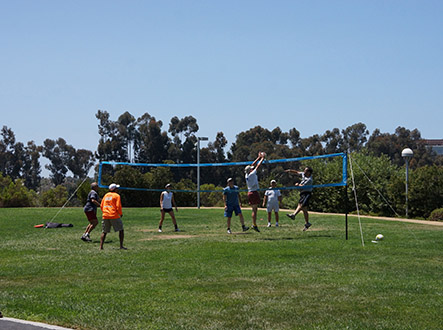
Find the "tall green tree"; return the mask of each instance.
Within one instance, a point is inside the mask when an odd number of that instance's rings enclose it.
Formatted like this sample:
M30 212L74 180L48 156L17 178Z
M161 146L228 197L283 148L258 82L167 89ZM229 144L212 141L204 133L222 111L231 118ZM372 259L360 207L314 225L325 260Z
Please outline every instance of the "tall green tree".
M49 164L44 166L51 172L50 176L51 180L55 186L61 185L64 181L66 177L68 170L68 165L74 152L73 147L67 144L63 138L58 138L57 140L45 139L43 147L43 156L51 162Z
M129 161L128 150L128 142L127 137L121 134L122 130L124 133L125 131L122 127L122 123L117 122L110 120L110 114L106 111L98 110L96 117L99 121L98 129L100 137L96 157L100 160L124 162Z
M166 132L161 130L163 125L162 121L157 121L156 118L147 113L146 113L137 119L137 135L138 137L135 143L135 158L137 162L150 163L161 163L168 158L168 152L170 140Z

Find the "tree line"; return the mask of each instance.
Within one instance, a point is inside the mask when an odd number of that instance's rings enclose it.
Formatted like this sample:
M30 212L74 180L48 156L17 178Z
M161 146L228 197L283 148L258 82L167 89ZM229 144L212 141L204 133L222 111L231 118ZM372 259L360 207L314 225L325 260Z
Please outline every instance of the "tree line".
M149 163L197 163L197 137L199 128L196 117L188 116L182 118L172 117L167 125L147 113L137 118L126 111L115 120L111 120L109 112L99 109L96 114L99 137L96 151L76 149L62 138L45 140L42 146L37 145L31 140L26 145L17 141L12 130L4 125L1 132L0 149L0 171L5 181L7 177L14 185L19 179L23 187L36 192L40 192L42 183L40 157L46 158L50 162L46 165L53 188L62 185L67 186L67 179L79 180L86 177L97 161L107 161ZM404 163L400 153L403 148L408 147L414 151L414 156L410 163L412 171L422 168L441 167L443 159L426 146L419 131L398 127L393 134L381 132L377 129L370 133L365 124L357 123L343 129L336 128L305 138L301 137L299 132L295 127L286 132L277 127L271 130L258 126L239 133L230 147L222 131L217 132L206 145L200 147L200 163L220 163L253 160L259 151L265 151L270 159L291 158L345 152L353 153L374 159L384 159L399 172ZM188 189L195 189L196 170L162 172L162 169L138 169L121 167L110 169L104 173L104 178L120 178L121 183L128 181L135 186L150 187L162 187L164 181L168 180ZM205 177L207 182L215 187L223 187L228 176L236 177L239 184L243 175L240 168L235 170L228 167L209 168L201 168L201 177ZM133 206L151 206L159 204L154 193L138 194L131 192L125 192L126 202ZM266 180L284 169L276 167L270 170L265 167L262 177ZM182 194L184 204L195 205L195 194ZM326 204L332 204L321 198L322 204L316 207L323 210ZM217 202L204 195L201 199L213 204ZM387 213L387 210L373 210L369 207L367 212ZM291 184L290 178L281 178L284 184ZM66 189L68 194L72 186ZM288 196L287 201L294 199Z

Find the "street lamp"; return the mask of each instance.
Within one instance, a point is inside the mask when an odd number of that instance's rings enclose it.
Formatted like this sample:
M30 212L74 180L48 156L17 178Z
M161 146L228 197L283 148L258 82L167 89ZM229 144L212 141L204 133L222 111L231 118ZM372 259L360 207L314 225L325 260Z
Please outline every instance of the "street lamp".
M413 156L413 151L409 148L405 148L402 152L402 156L405 160L406 164L406 218L408 218L408 185L409 167L409 162L410 160Z
M207 141L208 139L208 137L197 137L197 206L199 210L200 208L200 141Z

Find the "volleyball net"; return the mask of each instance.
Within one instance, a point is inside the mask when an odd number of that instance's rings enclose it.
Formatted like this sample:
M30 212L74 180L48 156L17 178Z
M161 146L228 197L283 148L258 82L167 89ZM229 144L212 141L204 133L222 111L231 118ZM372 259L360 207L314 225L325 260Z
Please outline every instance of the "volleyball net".
M251 165L252 161L221 163L190 163L186 164L166 163L138 163L103 161L99 163L98 176L98 183L101 188L106 188L113 182L120 184L120 190L147 191L163 191L165 183L173 183L171 191L180 192L221 192L226 183L226 179L230 177L234 178L235 184L240 187L239 191L245 191L244 166ZM347 172L348 164L346 152L324 155L292 158L264 160L258 171L261 186L267 186L270 180L277 180L279 190L292 190L302 188L294 184L294 177L284 171L289 168L302 171L304 167L312 167L314 175L314 184L310 187L315 188L335 187L346 186L348 178ZM176 187L174 183L179 181L186 182L186 184L181 184ZM200 183L200 188L196 183Z

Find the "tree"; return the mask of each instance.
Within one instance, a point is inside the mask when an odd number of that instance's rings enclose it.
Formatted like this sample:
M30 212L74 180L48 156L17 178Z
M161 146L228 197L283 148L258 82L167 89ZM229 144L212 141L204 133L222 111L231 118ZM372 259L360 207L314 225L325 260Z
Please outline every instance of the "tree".
M195 143L198 141L195 135L198 131L199 127L196 119L192 116L187 116L181 119L175 116L176 117L171 118L168 132L172 134L173 139L172 144L169 149L169 158L175 161L180 162L188 163L196 161Z
M361 123L357 123L350 126L343 130L342 129L343 139L343 145L342 150L352 152L356 151L360 151L364 146L367 140L367 135L370 133L367 129L365 124Z
M12 130L4 126L1 132L2 139L0 141L0 171L11 178L12 180L23 179L24 183L27 188L36 190L39 186L41 178L40 175L41 170L39 160L42 148L35 145L33 141L28 142L27 146L20 142L16 142L15 135Z
M44 142L43 151L43 156L50 160L50 164L44 166L51 172L50 177L55 186L62 184L65 179L66 175L68 171L68 165L74 152L73 147L67 144L63 138L59 138L55 141L47 138Z
M118 119L117 124L119 135L122 139L126 146L125 148L127 152L127 158L130 163L132 159L132 152L133 154L132 148L136 139L137 135L136 130L136 125L137 123L135 117L130 114L127 110L126 112L121 115Z
M135 143L136 148L135 155L136 162L151 163L160 163L167 159L168 159L168 152L170 140L166 132L162 131L162 121L158 121L152 116L146 113L137 119L137 123L138 137Z
M16 145L15 135L12 130L5 126L2 127L1 134L2 138L0 141L0 171L2 171L4 175L8 176L14 179L19 177L19 173L17 171L16 160L17 160L14 154L15 150L15 143Z
M437 160L437 156L429 149L427 149L419 131L415 129L411 131L403 127L397 127L394 134L385 133L381 133L379 129L374 130L366 146L368 150L377 156L384 154L388 156L395 165L399 166L403 166L405 163L401 155L402 150L407 147L412 148L414 155L410 163L412 169L427 165L432 165Z
M324 143L324 150L325 154L330 154L342 152L343 152L347 151L343 149L344 141L339 129L335 127L332 131L328 130L321 136L321 142Z
M98 110L96 117L99 121L99 133L100 137L96 157L100 160L123 162L129 161L128 150L128 142L127 137L121 135L120 132L126 130L121 127L123 124L117 122L111 121L109 113L105 111ZM129 119L124 115L122 122Z
M25 152L22 170L22 175L24 182L25 186L30 189L37 191L40 186L41 178L41 167L39 159L40 159L40 155L43 149L41 146L35 145L34 141L30 141L25 148Z
M70 149L71 154L68 164L68 169L73 173L74 177L78 179L87 177L89 172L91 168L94 164L94 155L91 151L84 149L80 149L76 150L74 148Z

